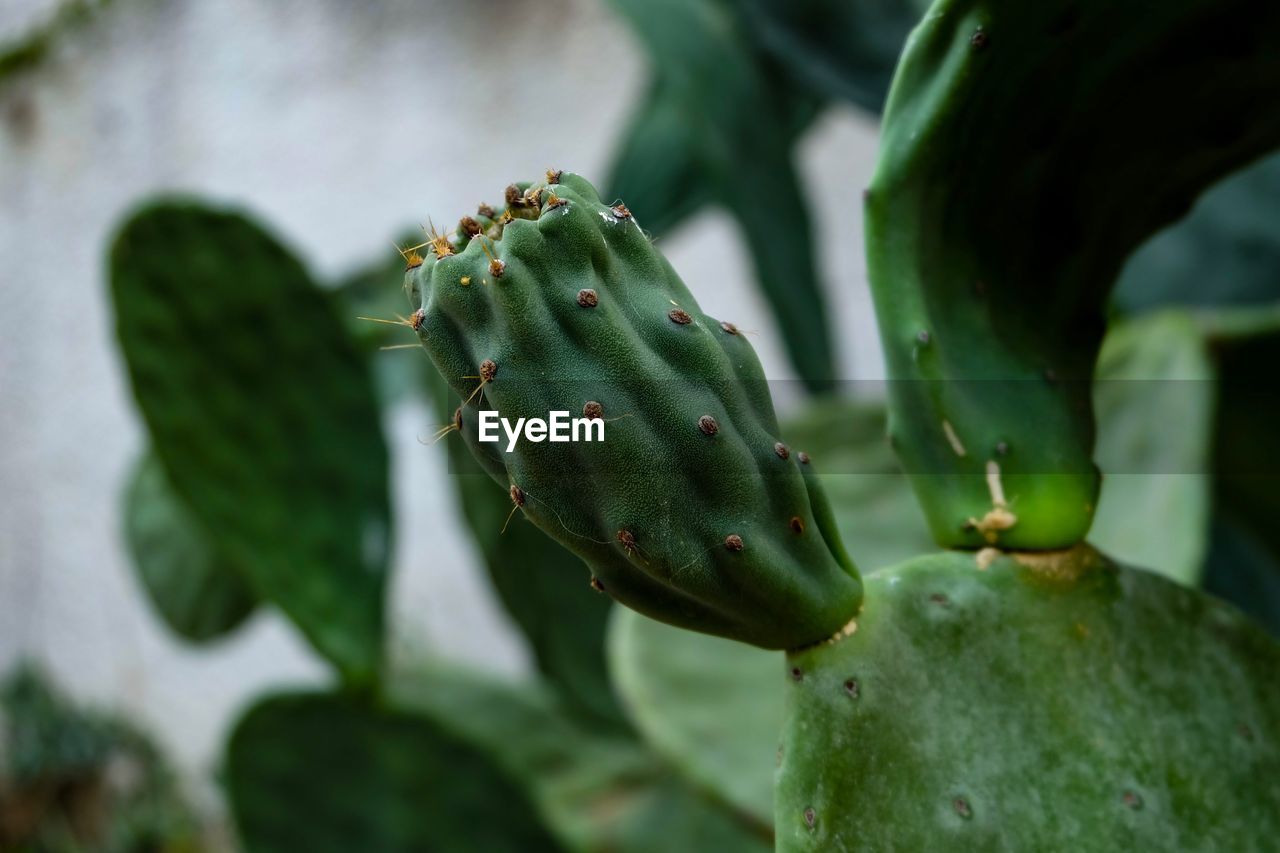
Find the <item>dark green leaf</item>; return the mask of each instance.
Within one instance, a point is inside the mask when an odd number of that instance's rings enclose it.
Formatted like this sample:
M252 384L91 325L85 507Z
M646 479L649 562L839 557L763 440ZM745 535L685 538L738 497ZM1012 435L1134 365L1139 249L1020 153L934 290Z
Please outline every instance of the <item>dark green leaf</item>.
M791 84L783 69L754 47L736 13L723 0L613 0L613 5L632 26L652 57L656 78L651 93L629 125L640 139L625 139L609 185L615 188L641 187L639 212L669 203L673 210L659 215L655 224L670 227L696 207L699 199L711 199L734 215L752 256L758 281L778 321L788 352L799 376L812 391L830 390L835 372L834 346L828 326L808 208L794 168L792 149L796 139L820 109L820 98Z
M1280 330L1268 333L1214 342L1220 380L1214 450L1215 496L1218 506L1244 533L1245 537L1271 553L1273 567L1280 558L1280 466L1275 450L1277 426L1280 421L1280 382L1275 374L1280 361ZM1235 599L1245 607L1250 606L1247 600Z
M614 678L638 729L653 748L696 785L715 794L732 807L766 825L773 824L773 778L778 734L783 720L783 693L777 686L783 667L783 655L734 641L668 626L621 607L614 614L609 637L609 655Z
M1204 579L1204 590L1232 602L1276 637L1280 637L1280 557L1255 535L1224 511L1214 520Z
M761 42L804 83L835 98L841 98L874 113L880 113L905 38L929 3L922 0L737 0L752 25L752 31Z
M255 608L256 599L239 572L172 490L161 465L152 452L147 452L137 461L125 496L124 507L126 540L141 584L156 612L174 633L193 642L203 642L224 636L240 625Z
M246 850L318 853L360 851L483 851L521 853L562 849L546 830L523 790L489 756L428 718L398 710L377 709L360 698L316 693L278 695L259 701L236 725L227 748L226 781L232 811Z
M679 103L659 77L649 88L629 119L617 144L607 184L609 199L623 200L645 230L656 237L669 233L714 199L714 190L700 170L700 141Z
M110 269L118 335L138 402L171 487L246 576L257 594L278 604L318 649L351 678L365 681L374 675L382 652L383 601L390 528L386 450L367 366L329 301L289 251L246 217L181 200L160 200L130 216L111 246Z

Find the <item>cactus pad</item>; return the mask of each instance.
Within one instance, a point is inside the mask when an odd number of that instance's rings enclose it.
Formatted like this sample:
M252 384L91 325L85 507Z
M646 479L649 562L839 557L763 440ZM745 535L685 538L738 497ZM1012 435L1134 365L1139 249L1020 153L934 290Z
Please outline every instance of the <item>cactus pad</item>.
M1085 537L1096 506L1098 477L1092 462L1094 434L1088 386L1101 339L1105 298L1127 255L1152 233L1184 214L1197 194L1220 177L1280 143L1280 51L1280 6L1242 0L1123 4L1058 0L938 0L911 36L890 94L877 171L866 200L869 269L891 381L891 433L926 510L936 540L947 547L1064 548Z
M772 810L762 819L721 806L681 778L640 741L622 732L602 728L572 712L547 685L499 681L454 667L432 665L399 672L388 683L392 705L428 717L486 753L526 790L548 827L567 848L585 853L706 853L712 851L759 853L771 849ZM685 631L677 631L683 636L717 642L760 655L769 653Z
M921 557L867 577L867 603L852 634L839 642L788 656L788 718L781 741L776 826L781 851L855 849L1161 849L1259 849L1280 830L1280 647L1228 605L1145 572L1116 566L1084 545L1071 551L993 559L960 553Z
M776 318L779 331L799 378L814 392L832 390L836 376L836 349L828 323L819 273L815 230L792 152L797 140L820 110L821 100L810 87L796 86L782 66L753 44L752 34L734 4L717 0L610 0L652 57L657 79L650 100L643 103L622 143L608 188L630 202L629 191L637 190L635 213L659 235L704 200L712 200L733 216L752 260L758 283Z
M358 697L335 694L293 693L270 696L258 701L236 725L226 749L225 776L230 804L245 849L254 853L322 853L357 850L521 853L564 850L551 836L522 787L487 754L424 715L377 707Z
M569 173L551 173L549 183L509 188L507 210L460 224L457 239L436 238L426 259L405 273L414 324L437 369L465 401L456 424L486 471L508 489L515 509L590 564L596 585L619 601L662 621L767 647L791 648L829 638L851 618L860 600L860 581L844 551L812 468L783 444L756 354L735 325L707 317L624 205L603 205L591 184ZM511 422L559 411L605 421L603 442L537 442L483 444L476 440L479 410L493 410Z
M875 114L881 110L905 38L929 4L927 0L780 0L735 0L752 24L752 30L769 50L809 88L848 101Z
M372 680L382 656L383 598L390 533L387 460L374 389L366 364L324 292L315 286L296 256L245 216L181 200L158 200L135 212L120 229L110 253L111 283L119 340L155 452L175 493L245 575L255 594L278 605L317 648L353 681Z
M137 462L125 495L124 508L125 537L140 583L158 614L172 631L190 642L207 642L232 632L249 616L258 602L241 573L171 489L162 466L152 451L147 453Z

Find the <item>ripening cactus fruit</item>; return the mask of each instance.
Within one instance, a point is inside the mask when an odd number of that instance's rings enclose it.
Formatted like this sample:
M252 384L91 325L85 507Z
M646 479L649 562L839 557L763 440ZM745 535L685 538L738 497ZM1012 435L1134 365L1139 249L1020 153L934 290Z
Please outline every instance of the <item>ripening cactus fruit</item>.
M589 563L594 588L649 616L669 623L770 648L796 648L836 636L853 617L861 600L861 581L841 542L807 456L783 444L763 374L749 342L733 324L708 317L623 204L604 204L586 179L552 171L544 183L508 187L505 207L462 218L454 236L432 235L424 256L409 255L405 281L413 326L438 369L464 401L453 423L490 475L507 487L516 511ZM495 411L512 423L561 411L604 424L604 441L529 441L481 443L477 432L481 411Z

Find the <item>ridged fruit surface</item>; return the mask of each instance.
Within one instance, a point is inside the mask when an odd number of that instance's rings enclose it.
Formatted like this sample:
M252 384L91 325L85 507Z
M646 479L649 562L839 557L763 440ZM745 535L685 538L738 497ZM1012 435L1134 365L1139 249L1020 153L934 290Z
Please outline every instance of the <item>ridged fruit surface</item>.
M486 470L508 489L515 509L590 564L596 585L615 599L662 621L771 648L792 648L825 639L841 629L855 612L862 590L807 457L783 444L760 364L742 331L706 315L624 205L604 205L589 182L569 173L551 173L547 184L510 186L507 210L460 224L458 239L435 238L428 256L405 273L413 323L437 368L464 401L455 424ZM603 424L604 440L478 442L478 417L487 409L514 423L558 411Z

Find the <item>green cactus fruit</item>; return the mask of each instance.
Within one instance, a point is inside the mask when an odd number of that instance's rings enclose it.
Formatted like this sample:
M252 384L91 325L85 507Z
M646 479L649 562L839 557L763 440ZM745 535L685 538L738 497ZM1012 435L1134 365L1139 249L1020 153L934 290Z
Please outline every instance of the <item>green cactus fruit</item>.
M1241 0L1138 4L1067 0L938 0L912 35L891 89L877 171L865 201L869 271L890 375L891 433L939 543L950 547L1061 548L1083 539L1095 510L1099 476L1091 460L1094 440L1089 382L1103 331L1104 302L1126 256L1149 235L1185 213L1195 196L1215 180L1280 143L1280 8Z
M524 519L513 519L510 492L494 483L460 440L447 443L450 474L457 501L484 562L492 587L506 610L525 635L539 671L575 709L597 722L623 729L626 723L614 692L604 658L604 635L612 603L607 597L598 595L583 582L578 558ZM455 412L456 402L447 385L426 359L418 356L430 373L428 384L438 412Z
M1280 647L1232 607L1143 571L1121 568L1083 544L1067 551L995 557L995 551L924 556L868 576L867 603L851 636L787 657L788 716L782 735L776 804L779 851L858 849L1073 850L1258 850L1280 830Z
M456 424L486 471L508 489L517 510L590 565L596 585L621 602L662 621L773 648L792 648L824 639L843 629L861 601L860 580L842 545L807 458L782 445L768 390L755 353L735 326L707 317L624 205L606 206L584 178L552 172L549 184L509 188L510 207L477 237L436 238L429 256L405 275L414 324L435 365L465 402ZM485 443L477 441L480 411L493 411L512 422L563 410L603 428L604 441Z

